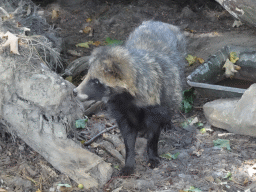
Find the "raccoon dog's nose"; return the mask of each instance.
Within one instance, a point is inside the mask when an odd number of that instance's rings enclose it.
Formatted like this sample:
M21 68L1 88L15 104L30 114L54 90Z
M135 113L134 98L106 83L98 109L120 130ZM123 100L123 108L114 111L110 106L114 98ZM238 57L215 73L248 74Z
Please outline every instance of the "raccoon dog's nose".
M76 97L78 93L76 89L73 89L73 93L74 97Z

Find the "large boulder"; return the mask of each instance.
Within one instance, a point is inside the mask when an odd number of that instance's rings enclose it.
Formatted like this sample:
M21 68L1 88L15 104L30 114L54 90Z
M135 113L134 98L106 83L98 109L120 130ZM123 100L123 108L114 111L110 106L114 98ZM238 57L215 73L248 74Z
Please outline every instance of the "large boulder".
M256 136L256 84L252 84L250 88L245 91L241 98L227 99L221 99L206 103L203 107L204 113L210 124L216 127L224 129L237 134L241 134L245 135Z

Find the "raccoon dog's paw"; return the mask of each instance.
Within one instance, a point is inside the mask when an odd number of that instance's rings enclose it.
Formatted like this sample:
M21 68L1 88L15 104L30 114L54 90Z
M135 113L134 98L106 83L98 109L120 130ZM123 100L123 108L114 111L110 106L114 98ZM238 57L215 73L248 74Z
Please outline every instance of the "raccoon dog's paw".
M133 173L134 169L135 168L129 167L123 167L121 171L119 172L119 176L129 176Z
M156 157L157 158L149 159L148 164L148 166L152 169L158 167L158 166L160 162L158 158Z

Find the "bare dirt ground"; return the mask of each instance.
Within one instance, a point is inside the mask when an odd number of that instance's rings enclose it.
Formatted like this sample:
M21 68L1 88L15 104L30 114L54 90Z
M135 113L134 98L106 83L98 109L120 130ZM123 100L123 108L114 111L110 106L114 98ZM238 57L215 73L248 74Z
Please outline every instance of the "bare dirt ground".
M121 165L119 161L104 150L97 148L87 147L88 150L93 151L104 158L108 162L112 164L115 170L112 178L103 188L88 190L97 192L106 191L124 192L135 191L145 191L182 192L191 187L190 191L227 191L231 192L238 191L256 191L256 178L255 174L256 156L255 150L256 144L256 139L252 137L232 134L220 129L209 126L202 112L202 105L210 99L196 95L194 109L188 114L177 113L174 117L175 129L162 131L159 146L159 155L169 153L173 154L180 153L177 159L170 160L162 158L159 167L152 170L147 166L145 152L145 139L138 137L136 167L135 174L126 178L116 176ZM131 31L145 20L151 19L165 22L180 26L186 33L188 41L188 53L207 60L209 56L225 45L255 46L256 42L252 40L256 37L255 29L244 25L237 28L232 27L234 20L224 9L213 0L201 1L188 1L184 0L178 1L150 0L128 1L84 1L80 0L74 1L66 1L59 3L49 4L43 8L48 22L58 29L63 40L63 58L67 64L80 57L88 55L95 46L91 44L89 48L76 47L75 44L91 41L98 41L103 45L107 37L114 39L125 41ZM0 128L0 191L55 191L58 183L69 184L72 188L58 190L63 191L85 191L77 189L77 184L61 173L56 170L38 154L12 133ZM78 138L87 140L110 124L116 124L113 120L107 116L103 110L100 115L92 116L89 121L88 129L78 132L73 130L70 138ZM190 126L185 130L181 125L181 123L192 117L196 118L203 124L200 128L196 126ZM218 139L226 139L230 141L231 150L215 147L212 142ZM87 33L79 32L87 26L93 29L92 37ZM186 68L187 75L199 64ZM58 10L57 16L52 19L52 10ZM120 135L117 129L110 131L111 134ZM199 130L204 126L207 131L203 135ZM102 142L101 136L96 142ZM69 50L76 51L75 55ZM80 81L80 76L75 79ZM191 189L193 185L196 189ZM87 22L89 17L91 21Z

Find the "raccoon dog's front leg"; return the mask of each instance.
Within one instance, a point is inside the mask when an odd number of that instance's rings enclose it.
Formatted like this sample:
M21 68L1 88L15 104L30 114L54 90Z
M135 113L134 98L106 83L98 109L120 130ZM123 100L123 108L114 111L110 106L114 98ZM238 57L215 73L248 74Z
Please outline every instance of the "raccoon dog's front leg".
M129 175L134 172L135 158L135 144L138 131L134 129L132 129L125 119L124 121L119 121L118 124L120 130L124 140L126 152L125 165L125 167L121 169L120 175L124 175L125 176Z

